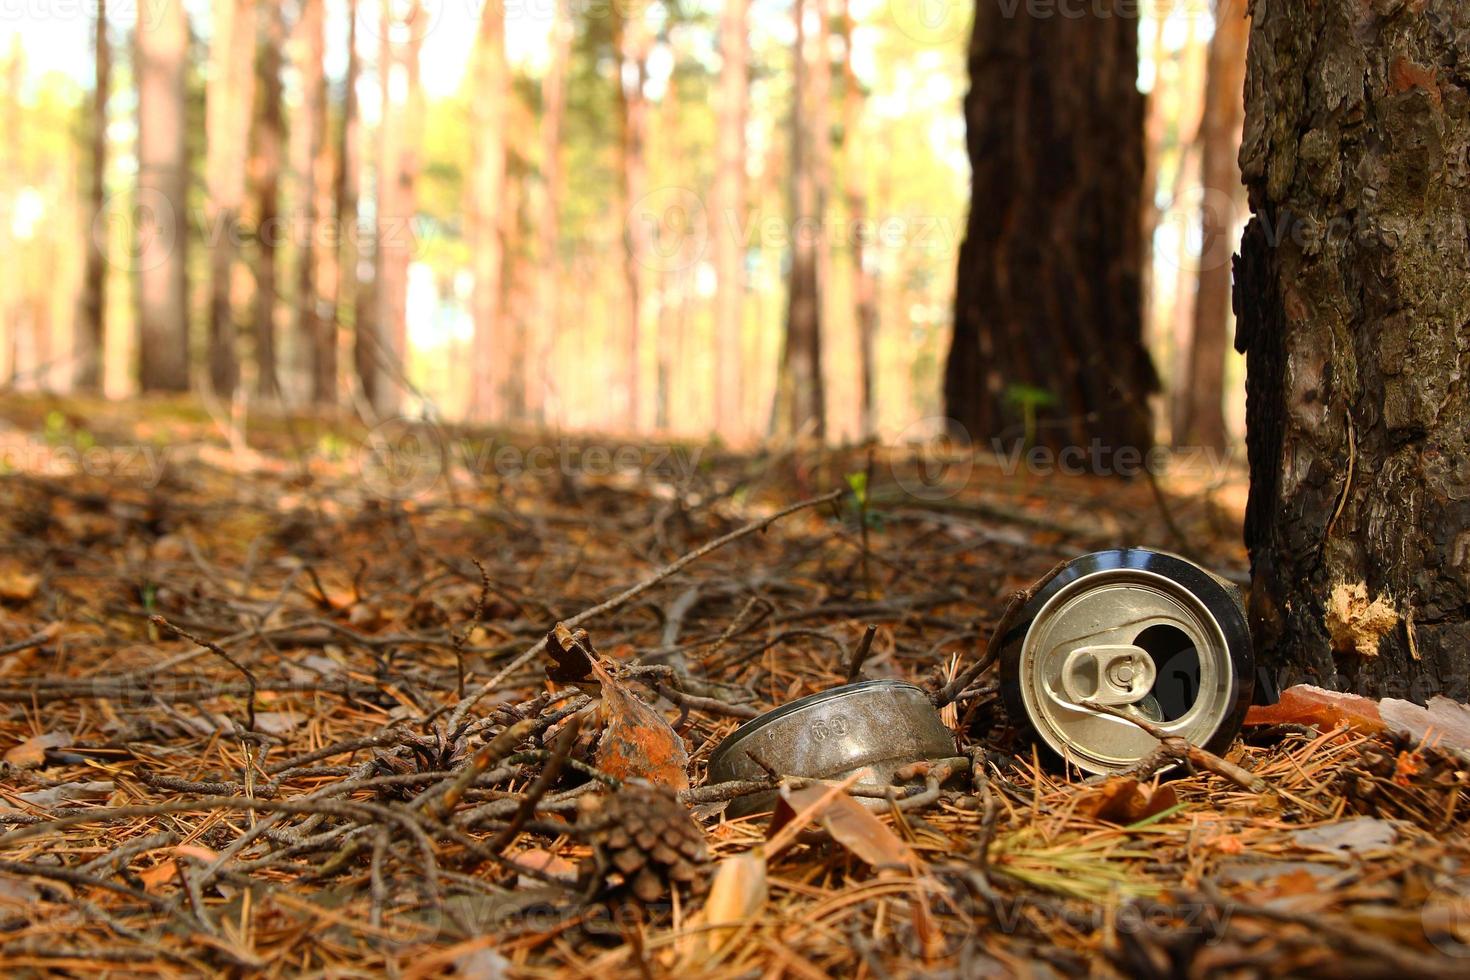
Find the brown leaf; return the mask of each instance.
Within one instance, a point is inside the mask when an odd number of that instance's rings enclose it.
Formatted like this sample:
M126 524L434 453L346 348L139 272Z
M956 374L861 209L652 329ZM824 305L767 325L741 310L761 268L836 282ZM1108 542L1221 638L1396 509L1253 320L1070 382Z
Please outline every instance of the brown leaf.
M1078 802L1076 811L1079 815L1122 825L1131 824L1155 815L1177 805L1177 795L1172 787L1167 784L1151 789L1142 785L1133 777L1119 776L1108 779L1101 785L1085 792Z
M71 745L72 739L70 735L60 732L51 732L33 737L13 747L4 754L5 762L22 769L37 768L44 762L45 752L49 749Z
M763 853L758 849L722 859L716 871L703 909L704 925L711 927L704 933L705 953L713 956L738 933L737 925L757 917L765 905L768 895L766 862Z
M24 571L17 563L7 562L0 566L0 600L16 603L27 602L37 594L41 580L40 576Z
M592 674L602 686L602 697L597 710L603 730L594 758L597 767L621 779L639 778L679 790L687 789L689 758L683 740L670 726L662 715L644 703L594 660L591 664Z
M846 793L829 794L827 786L812 785L802 788L783 786L768 837L776 833L809 808L817 806L808 819L819 822L831 837L866 863L876 868L893 868L918 869L923 863L916 853L872 812Z
M595 652L586 629L569 629L564 623L559 623L547 634L546 651L553 662L545 667L547 678L558 683L582 683L592 677Z

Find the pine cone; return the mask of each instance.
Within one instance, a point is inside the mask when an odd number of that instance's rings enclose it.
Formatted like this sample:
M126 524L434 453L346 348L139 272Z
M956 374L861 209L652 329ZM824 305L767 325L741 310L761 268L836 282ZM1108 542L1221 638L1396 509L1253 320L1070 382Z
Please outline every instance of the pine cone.
M1337 785L1357 813L1407 819L1432 831L1470 819L1470 808L1463 803L1470 794L1470 776L1461 758L1430 745L1419 744L1412 738L1403 734L1384 733L1360 746L1353 757L1342 766Z
M600 877L606 889L608 873L616 872L636 897L644 902L652 902L667 893L670 882L694 887L701 883L701 868L709 859L704 833L672 792L663 787L631 782L612 794L583 796L579 805L578 828L593 849L592 865L583 872Z

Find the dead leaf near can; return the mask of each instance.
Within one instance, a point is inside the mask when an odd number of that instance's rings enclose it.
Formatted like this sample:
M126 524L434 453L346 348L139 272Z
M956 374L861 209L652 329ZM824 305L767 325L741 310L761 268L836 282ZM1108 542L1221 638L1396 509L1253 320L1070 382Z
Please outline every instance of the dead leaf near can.
M688 768L689 756L683 741L661 714L646 704L598 664L593 661L592 670L602 689L602 696L595 710L603 730L593 759L598 768L621 779L639 778L679 790L689 788Z
M8 750L4 756L4 762L21 769L31 769L40 767L45 761L46 750L67 746L72 743L72 736L62 732L52 732L32 737Z
M0 601L18 604L27 602L36 596L41 582L40 576L27 572L18 563L8 561L0 565Z
M1142 785L1134 777L1118 776L1110 778L1100 785L1085 792L1078 801L1075 812L1079 815L1126 826L1159 814L1177 805L1178 799L1174 789L1168 784L1152 788Z
M682 943L685 952L692 952L708 957L716 955L741 934L743 925L757 918L765 907L768 897L767 867L763 848L756 849L724 858L716 869L704 907L694 924L706 928L690 936L688 943Z

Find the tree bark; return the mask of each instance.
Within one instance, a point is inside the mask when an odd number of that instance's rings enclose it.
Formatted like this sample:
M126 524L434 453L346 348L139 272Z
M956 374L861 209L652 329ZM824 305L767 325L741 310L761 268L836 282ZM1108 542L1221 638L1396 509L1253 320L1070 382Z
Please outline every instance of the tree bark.
M1055 449L1095 446L1100 466L1114 471L1153 444L1148 398L1159 385L1141 334L1141 200L1143 168L1144 99L1137 89L1138 21L1088 7L1081 17L1007 17L1008 0L978 0L968 60L972 86L964 102L973 175L971 212L959 259L953 341L947 362L944 388L947 414L978 441L999 440L1007 451L1026 436Z
M209 358L210 379L213 392L227 399L233 395L239 379L236 323L232 303L232 286L238 251L240 216L245 194L245 165L253 92L255 37L254 0L214 0L210 52L210 77L206 95L206 180L209 197L206 215L210 249Z
M1470 151L1470 17L1462 0L1364 4L1356 0L1324 0L1308 6L1286 0L1256 0L1250 40L1242 166L1252 211L1236 273L1237 346L1247 357L1247 442L1252 478L1245 533L1252 563L1251 617L1255 640L1285 683L1297 680L1420 701L1439 691L1465 702L1470 682L1470 395L1462 377L1470 351L1470 186L1465 177ZM1376 617L1344 615L1369 602L1377 602Z
M86 254L75 341L76 372L74 382L80 390L95 392L102 391L104 376L106 281L107 277L106 246L107 224L102 219L106 189L108 98L111 82L111 51L107 29L106 0L97 0L94 29L94 94L92 99L90 178L87 213L89 217Z
M615 6L614 37L618 69L616 89L621 138L620 162L625 203L623 229L624 253L624 290L627 339L625 374L625 424L628 432L637 432L641 418L641 342L643 311L641 284L642 270L647 260L650 229L645 221L634 219L634 211L640 207L647 191L647 172L645 154L648 129L648 105L644 90L647 80L647 61L651 40L643 18L647 4L637 1L624 9Z
M1232 318L1231 301L1232 270L1230 261L1237 218L1244 199L1237 160L1244 116L1244 81L1249 22L1244 0L1217 0L1216 27L1210 45L1201 133L1202 151L1201 247L1187 376L1176 392L1181 399L1181 423L1174 436L1175 445L1225 450L1229 441L1224 414L1224 378Z
M474 363L472 375L471 416L481 420L504 420L508 415L512 379L508 322L503 305L504 265L505 259L502 226L506 181L506 101L509 94L509 74L505 51L504 9L499 3L489 0L483 5L473 59L472 134L471 177L466 204L473 276Z
M555 396L552 360L561 326L558 298L558 282L560 270L560 216L564 183L561 156L561 140L566 107L566 83L570 65L573 31L568 0L554 0L551 33L552 57L542 81L542 99L540 129L541 153L541 179L540 211L536 226L539 231L536 300L538 314L531 338L532 348L527 380L527 411L533 422L550 422L553 414L549 409Z
M863 156L858 134L862 122L864 102L861 86L853 67L853 42L856 24L852 15L850 0L842 0L845 36L844 57L843 144L846 200L852 273L854 311L859 341L858 358L860 377L860 435L867 440L877 434L876 377L875 349L878 327L877 289L876 277L868 259L866 233L866 194L861 163Z
M745 256L747 244L737 230L745 227L747 169L745 132L749 98L749 53L747 0L725 0L720 29L721 66L715 195L716 208L711 225L717 281L716 310L716 432L738 439L744 435L742 404L742 347Z
M825 439L825 401L821 357L821 314L818 252L824 240L817 172L822 156L817 143L827 137L815 124L826 115L816 111L816 85L812 85L812 54L808 51L805 15L807 0L796 0L792 114L791 112L792 254L785 339L777 410L773 415L776 435Z
M281 168L283 132L281 65L286 34L282 0L266 0L261 4L262 40L257 59L259 97L251 165L256 202L256 232L254 324L256 375L256 390L263 398L274 399L280 396L276 341L277 269L278 247L283 234L279 213L279 173Z
M423 118L423 95L420 83L419 58L427 12L418 0L411 4L404 24L406 41L394 41L392 0L382 0L382 39L379 64L383 82L379 149L376 278L375 284L380 365L385 363L400 380L407 378L409 347L407 325L408 274L414 246L413 219L416 213L416 182L419 170L419 131ZM398 386L379 383L374 404L379 414L391 414L399 406Z
M139 321L139 379L143 391L186 391L189 385L188 287L187 278L187 210L188 162L185 136L186 100L185 80L189 30L182 0L160 0L152 4L139 4L135 41L135 71L138 87L138 151L137 250Z
M297 318L296 332L310 356L311 398L317 406L330 407L337 401L337 329L335 309L338 270L337 237L332 233L334 214L334 154L328 135L328 96L325 75L325 0L303 0L298 28L302 46L302 112L296 128L300 160L295 168L300 178L305 234L298 253Z
M364 257L371 249L364 248L363 229L358 213L362 170L362 126L358 110L357 85L361 70L357 25L360 12L358 0L348 0L348 58L344 78L341 127L338 146L335 197L342 235L342 269L336 301L337 318L341 318L350 298L352 302L352 345L353 369L362 399L369 405L375 404L378 382L375 357L373 300L371 286L359 276ZM368 231L368 242L375 241L375 233ZM351 283L350 296L346 287Z

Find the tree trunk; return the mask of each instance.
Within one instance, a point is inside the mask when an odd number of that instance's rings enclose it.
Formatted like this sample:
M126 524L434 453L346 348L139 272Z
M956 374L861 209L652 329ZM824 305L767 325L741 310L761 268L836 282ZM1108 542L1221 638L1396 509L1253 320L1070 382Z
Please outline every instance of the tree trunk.
M1201 249L1187 377L1175 390L1182 399L1181 424L1174 437L1175 445L1225 450L1229 441L1224 415L1224 379L1231 321L1231 256L1237 217L1243 198L1237 158L1242 130L1245 63L1250 20L1243 0L1217 0L1215 31L1210 44L1201 134L1202 148Z
M75 340L76 371L75 384L81 390L95 392L102 391L104 376L106 281L107 277L106 248L107 223L102 219L106 190L108 100L111 81L111 51L107 31L106 0L97 0L94 29L95 61L94 97L92 102L90 175L86 255Z
M138 87L138 149L137 252L139 320L140 384L144 391L186 391L189 385L188 287L187 282L187 213L188 165L185 135L186 101L185 81L189 32L187 16L180 0L160 0L152 4L139 4L135 43L135 71Z
M791 112L792 253L785 341L782 362L782 376L778 389L778 410L772 415L776 433L789 437L810 437L821 441L825 436L825 404L821 357L821 316L818 251L824 238L820 225L821 213L816 171L821 157L817 140L826 140L826 133L818 131L813 122L826 116L815 111L815 95L804 20L807 0L796 0L792 114Z
M1470 346L1470 187L1464 176L1470 141L1470 27L1462 0L1366 6L1357 0L1321 0L1313 6L1279 0L1256 0L1250 40L1242 166L1253 213L1236 271L1237 348L1247 356L1247 441L1252 477L1245 532L1252 563L1251 617L1257 648L1266 652L1281 678L1421 701L1439 691L1465 702L1470 690L1470 394L1462 378Z
M358 206L360 193L362 126L359 114L356 88L361 68L358 47L357 19L360 14L358 0L348 0L348 59L344 77L342 120L338 146L335 197L342 235L342 272L335 304L337 317L341 317L349 299L347 284L351 284L350 298L353 305L353 367L362 397L367 404L374 404L378 387L374 340L375 320L371 286L359 277L365 251ZM376 237L369 231L369 239Z
M1056 448L1085 447L1109 470L1129 465L1128 456L1153 445L1148 396L1157 390L1157 379L1142 337L1140 278L1144 100L1137 88L1138 20L1092 11L1078 18L1007 17L1007 0L979 0L969 54L971 88L964 102L973 175L971 213L959 259L954 331L945 377L946 411L978 441L1000 440L1008 451L1025 437Z
M228 399L238 385L239 371L236 350L236 324L232 304L232 284L238 252L239 221L245 193L245 162L252 102L253 62L255 51L254 0L214 0L210 52L210 76L206 94L206 180L209 196L206 215L210 249L209 364L211 387L216 394Z
M738 439L745 434L742 406L742 343L745 256L747 244L738 231L745 227L747 167L745 134L749 97L749 53L747 0L726 0L723 8L720 41L722 59L717 144L716 207L709 231L714 235L714 259L717 276L716 315L716 432Z
M332 145L328 137L328 95L324 69L325 49L325 0L303 0L298 28L302 44L302 110L295 137L301 157L296 169L300 178L306 233L298 253L297 318L296 333L310 353L311 397L316 406L333 406L337 398L337 329L335 311L338 260L336 236L329 234L333 221L334 178Z
M482 420L504 420L508 415L511 380L511 354L503 298L504 267L503 210L506 187L506 103L509 92L509 75L505 51L504 8L497 2L484 3L473 58L471 168L466 207L473 280L474 349L470 416Z
M873 438L877 432L875 345L878 327L877 284L867 253L866 224L866 194L861 163L864 157L858 134L863 116L863 94L853 66L852 48L856 25L852 15L850 0L842 0L845 36L843 123L843 147L846 188L845 192L851 254L854 310L859 342L858 358L860 375L860 432L863 439Z
M277 298L276 269L278 248L283 232L279 214L279 172L281 167L283 131L282 108L281 56L286 34L281 0L265 0L261 7L263 19L261 43L257 61L259 95L251 167L256 200L256 234L254 324L257 393L266 398L278 398L280 394L276 340L276 314Z
M647 175L645 153L648 125L648 107L645 92L650 37L643 19L645 4L633 4L615 14L614 35L618 66L617 91L621 139L621 163L624 199L624 287L627 339L625 389L625 426L630 433L639 430L641 415L640 395L642 314L641 275L648 253L648 240L651 230L645 221L633 219L635 210L641 207L646 191Z
M407 379L409 346L407 327L408 274L414 245L413 219L416 212L415 186L419 170L419 130L423 117L423 95L420 83L419 58L427 12L418 0L411 3L404 25L406 41L394 42L392 0L382 0L382 37L380 61L383 85L379 151L376 280L379 359L400 381ZM399 404L396 385L380 384L376 394L376 410L381 414L391 414Z
M533 346L527 378L527 410L533 420L544 424L552 419L548 407L554 393L552 361L560 328L558 296L558 278L561 267L559 251L559 221L563 190L563 173L561 159L561 137L566 105L566 81L569 71L573 33L568 0L554 0L551 33L552 57L542 81L540 216L536 224L539 231L536 301L538 313L531 339Z

